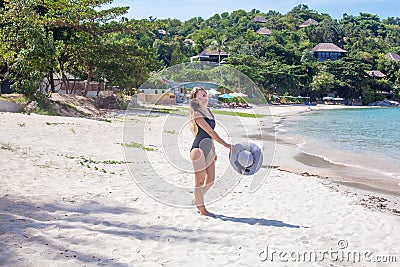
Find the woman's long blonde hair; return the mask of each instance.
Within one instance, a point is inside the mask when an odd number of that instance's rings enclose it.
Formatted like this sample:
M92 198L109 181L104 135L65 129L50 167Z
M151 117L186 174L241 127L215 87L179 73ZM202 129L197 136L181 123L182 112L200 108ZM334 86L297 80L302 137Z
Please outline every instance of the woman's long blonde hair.
M203 91L206 92L204 88L200 87L194 87L191 92L189 98L189 106L190 128L191 131L194 136L197 135L198 129L198 127L194 119L195 116L194 115L195 111L197 111L199 107L199 105L195 99L197 94L199 91Z

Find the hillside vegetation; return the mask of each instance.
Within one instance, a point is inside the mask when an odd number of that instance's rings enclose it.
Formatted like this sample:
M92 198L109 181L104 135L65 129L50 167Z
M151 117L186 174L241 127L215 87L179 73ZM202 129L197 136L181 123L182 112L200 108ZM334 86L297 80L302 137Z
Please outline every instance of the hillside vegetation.
M279 95L310 96L314 99L323 93L332 92L343 98L361 98L367 103L382 99L386 96L399 101L400 75L400 62L384 57L389 52L400 53L400 18L391 17L382 19L373 14L361 13L357 16L344 14L341 19L334 19L328 14L321 14L305 5L298 5L285 15L275 11L262 11L253 9L249 12L242 10L217 14L207 19L197 17L184 21L172 18L166 19L130 20L124 17L128 9L124 7L101 9L109 0L93 1L84 0L72 1L56 1L52 0L34 1L22 0L0 1L0 83L11 80L14 89L34 98L41 83L45 77L49 81L46 88L47 92L55 92L55 87L51 80L55 73L70 74L88 81L107 81L107 86L116 86L122 94L134 94L136 89L155 72L176 64L187 62L206 48L229 53L226 63L247 75L259 86L266 96ZM348 51L342 60L317 62L310 50L319 43L332 43ZM384 78L369 77L367 71L378 70L385 74ZM311 18L320 23L301 28L299 25ZM255 33L262 27L272 30L270 35ZM257 22L253 19L258 16L265 18L265 22Z

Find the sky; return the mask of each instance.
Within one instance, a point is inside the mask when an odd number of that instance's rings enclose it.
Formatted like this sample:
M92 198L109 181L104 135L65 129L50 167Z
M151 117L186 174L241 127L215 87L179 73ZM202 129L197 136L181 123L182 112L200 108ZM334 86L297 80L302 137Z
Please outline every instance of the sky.
M341 19L344 13L351 15L359 15L360 12L378 15L382 19L389 17L400 17L400 7L399 0L311 0L307 1L289 0L195 0L115 0L111 6L127 6L131 8L125 16L131 19L147 19L151 16L158 19L171 18L176 18L182 21L195 17L201 17L206 19L217 13L230 12L240 9L248 11L255 9L265 13L270 10L274 10L284 14L291 10L294 7L300 4L304 4L308 5L309 9L318 11L318 13L328 13L332 18ZM103 7L109 8L110 4Z

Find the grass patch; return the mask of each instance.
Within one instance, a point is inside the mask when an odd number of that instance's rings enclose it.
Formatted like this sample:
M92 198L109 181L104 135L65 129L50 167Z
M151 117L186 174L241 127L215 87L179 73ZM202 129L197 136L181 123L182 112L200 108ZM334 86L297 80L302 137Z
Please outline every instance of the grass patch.
M232 111L220 110L213 110L212 113L217 114L233 116L245 117L250 118L263 118L271 115L260 114L246 113Z
M141 144L137 143L133 141L132 142L128 144L124 143L121 143L121 146L125 147L136 148L141 149L147 151L155 151L155 149L154 148L146 147Z
M173 113L180 110L177 109L173 109L163 108L153 108L149 111L151 112L166 113Z
M212 112L214 114L218 114L231 116L235 116L253 118L261 118L269 116L271 116L273 115L259 114L245 113L233 111L221 110L213 109ZM189 110L189 108L183 107L179 107L180 110Z
M28 98L25 96L21 96L16 98L13 100L17 103L23 104L24 105L28 103L29 102L30 102L29 98Z
M114 175L115 175L115 171L108 171L104 168L97 166L97 164L114 164L112 165L120 164L135 163L132 161L127 161L107 160L94 160L91 158L87 158L83 156L75 156L63 154L57 154L58 156L62 156L67 158L70 159L77 159L80 166L83 167L104 173L108 173Z
M83 166L88 163L91 164L115 164L113 165L120 164L132 163L134 162L125 161L107 160L97 161L99 160L94 160L91 158L87 158L83 156L78 156L80 157L75 156L62 154L58 154L58 156L63 156L69 159L80 159L79 163Z
M65 124L67 123L57 122L45 122L47 126L48 125L58 125Z
M163 132L171 134L177 134L179 133L174 130L166 130Z
M13 146L9 143L5 144L1 144L0 146L0 149L12 151L16 151L16 149L12 147Z
M26 124L24 123L19 123L17 124L21 127L26 127Z

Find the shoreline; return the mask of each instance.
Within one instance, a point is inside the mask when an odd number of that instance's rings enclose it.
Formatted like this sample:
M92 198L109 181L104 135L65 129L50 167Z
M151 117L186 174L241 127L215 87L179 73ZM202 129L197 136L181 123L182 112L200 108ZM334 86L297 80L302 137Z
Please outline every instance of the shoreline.
M326 181L331 184L330 186L345 194L350 194L349 191L358 196L360 204L371 208L376 208L388 211L396 215L400 215L400 181L393 177L393 179L388 179L384 176L371 179L365 178L362 173L356 171L359 167L332 162L319 155L310 154L302 150L297 143L289 139L292 136L275 135L277 145L278 155L280 150L284 151L285 158L278 158L273 167L279 170L309 177L312 177ZM276 123L278 129L283 124L285 120L289 120L310 112L306 109L296 108L280 111L278 107L272 109L271 114L280 114ZM333 109L349 109L378 108L380 107L358 106L329 106L325 105L320 107L311 107L312 111L328 110ZM360 170L370 174L372 171ZM369 202L370 205L364 204ZM351 172L350 176L348 171Z

